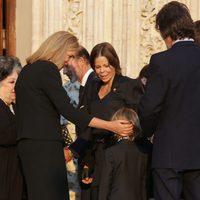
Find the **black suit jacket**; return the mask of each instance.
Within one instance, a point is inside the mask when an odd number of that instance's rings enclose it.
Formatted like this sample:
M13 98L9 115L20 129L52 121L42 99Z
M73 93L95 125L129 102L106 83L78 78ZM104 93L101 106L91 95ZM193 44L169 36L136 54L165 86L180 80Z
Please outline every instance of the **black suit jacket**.
M84 107L85 101L84 103L85 99L84 96L85 92L91 83L92 84L97 84L95 83L99 81L99 80L96 75L94 71L90 73L88 77L84 87L82 86L80 86L79 97L79 103L78 107L81 108L82 108L83 105Z
M139 107L141 124L145 134L148 136L155 134L153 149L153 155L152 166L155 168L165 168L188 169L200 169L200 161L199 157L200 153L200 147L199 143L200 139L200 64L200 49L193 41L182 41L176 43L169 49L163 52L155 54L151 57L149 70L150 69L146 90Z
M99 89L103 83L97 80L95 84L89 84L86 90L85 89L84 100L84 107L81 109L85 109L94 116L105 120L110 120L113 114L119 109L123 107L128 107L137 110L137 107L142 94L143 94L142 86L140 81L136 79L132 79L128 77L120 75L116 75L114 79L112 87L108 97L106 97L105 105L102 104L98 111L93 110L93 108L91 108L91 103L97 98ZM92 138L94 134L97 135L100 133L103 133L107 131L100 129L90 129L90 128L82 132L78 138L70 147L72 151L79 155L84 153L84 150L87 148L88 142L93 140Z
M78 108L82 110L87 111L86 106L85 108L86 102L86 92L89 86L90 89L90 85L92 85L96 84L99 80L96 75L94 71L90 73L88 77L84 87L80 86L79 97L79 103ZM90 133L90 128L86 128L85 130L81 130L80 128L76 126L76 135L80 138L76 142L71 144L69 148L72 150L75 155L75 156L79 157L80 152L77 150L76 150L77 148L81 150L80 151L90 144L91 143L87 141L89 140L84 139L81 137L79 137L84 131L85 135L87 135L87 133Z
M83 129L86 128L92 117L78 109L76 109L70 104L70 100L66 92L62 86L61 76L58 69L56 65L49 61L37 61L32 64L25 66L22 70L18 78L15 89L16 91L16 106L18 139L28 138L35 139L62 140L61 134L60 119L60 115L63 115L64 117Z
M131 200L146 200L146 193L145 189L146 185L146 174L147 154L142 153L140 150L140 146L137 146L136 143L127 140L123 140L105 150L105 159L101 162L103 162L101 174L101 177L99 193L99 200L120 200L124 199Z

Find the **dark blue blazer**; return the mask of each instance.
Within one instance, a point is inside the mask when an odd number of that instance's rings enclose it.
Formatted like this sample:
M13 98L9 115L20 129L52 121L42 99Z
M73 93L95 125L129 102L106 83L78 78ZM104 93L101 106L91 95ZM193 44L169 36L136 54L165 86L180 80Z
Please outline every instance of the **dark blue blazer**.
M150 62L150 70L145 94L141 100L139 108L139 114L143 131L146 136L150 136L155 135L153 149L152 168L159 168L190 169L200 169L200 102L200 48L193 41L182 41L176 43L169 49L163 52L158 53L152 56Z

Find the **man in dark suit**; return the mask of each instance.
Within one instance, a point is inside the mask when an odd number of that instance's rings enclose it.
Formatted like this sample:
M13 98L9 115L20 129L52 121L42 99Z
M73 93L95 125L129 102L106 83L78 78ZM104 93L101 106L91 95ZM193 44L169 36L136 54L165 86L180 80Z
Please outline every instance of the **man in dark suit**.
M66 67L65 65L65 68L70 67L74 70L78 79L78 80L80 83L81 84L79 94L79 108L82 108L83 106L83 97L84 91L88 84L92 83L94 80L94 82L98 80L97 79L93 70L90 65L90 57L88 52L83 46L79 46L81 47L76 52L74 58L70 60L70 61Z
M90 56L88 52L85 48L81 46L75 54L74 58L70 60L69 64L64 68L72 68L75 72L79 82L80 82L79 97L79 102L78 106L80 109L84 109L84 91L87 90L87 86L97 81L99 81L98 80L93 70L90 65ZM85 139L87 139L87 135L83 135L83 136L78 138L76 142L71 145L70 144L69 150L70 151L69 155L72 152L77 155L78 158L79 156L79 165L78 170L81 189L81 198L82 200L87 199L89 199L90 193L90 185L83 184L81 181L82 167L83 169L81 162L84 158L85 154L81 152L85 147L89 145L89 142ZM79 128L77 126L76 128L76 136L80 136L81 132Z
M164 6L159 12L156 18L156 27L160 32L168 48L168 50L153 55L150 60L149 75L145 93L140 103L139 109L139 113L142 127L145 135L149 137L154 134L154 141L152 163L154 183L154 194L156 200L179 200L182 194L185 200L195 200L200 199L200 161L199 157L200 151L200 147L199 143L200 137L200 125L199 121L200 115L200 106L199 102L200 96L200 48L194 43L194 25L188 9L184 4L173 1Z

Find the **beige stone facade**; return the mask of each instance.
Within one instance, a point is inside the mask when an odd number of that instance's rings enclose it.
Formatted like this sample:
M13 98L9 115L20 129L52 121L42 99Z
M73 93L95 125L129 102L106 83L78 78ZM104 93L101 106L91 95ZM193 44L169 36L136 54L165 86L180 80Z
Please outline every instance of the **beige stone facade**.
M106 41L111 42L117 51L120 58L124 74L132 77L136 77L143 66L149 62L150 56L154 53L165 49L165 46L159 35L154 28L154 23L156 12L166 3L170 0L27 0L17 0L17 54L21 59L24 64L25 62L25 57L35 50L41 43L45 39L51 34L59 30L67 30L73 32L79 39L82 44L90 51L95 44ZM200 19L200 0L178 0L184 3L189 7L194 20Z

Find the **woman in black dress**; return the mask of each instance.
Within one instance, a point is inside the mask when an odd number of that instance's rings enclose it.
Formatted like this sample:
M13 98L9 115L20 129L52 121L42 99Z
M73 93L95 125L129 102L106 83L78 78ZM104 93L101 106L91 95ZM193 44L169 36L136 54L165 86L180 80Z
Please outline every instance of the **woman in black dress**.
M127 107L136 110L141 96L143 92L141 84L139 80L130 78L121 74L121 70L120 63L118 56L115 50L111 44L105 42L96 45L92 50L90 59L91 61L91 65L94 70L100 81L95 84L91 85L87 88L85 96L84 105L88 112L94 116L106 120L110 120L112 115L119 109L123 107ZM112 136L113 134L109 132L102 129L90 129L90 134L88 130L81 135L81 139L89 139L92 143L92 148L91 148L85 152L89 152L83 159L82 164L83 168L89 168L93 168L93 160L92 156L94 156L94 171L92 175L92 179L85 179L81 181L88 184L92 181L90 191L90 197L87 196L87 200L91 199L94 200L98 199L99 186L100 182L103 156L104 154L104 149L109 146L112 142ZM76 151L76 149L72 149L72 150Z
M14 89L15 83L18 77L18 73L19 73L21 69L21 65L18 59L14 57L0 56L0 200L22 200L22 176L20 170L18 157L17 156L16 141L17 135L16 137L15 117L14 112L12 108L12 105L15 100L15 94Z

